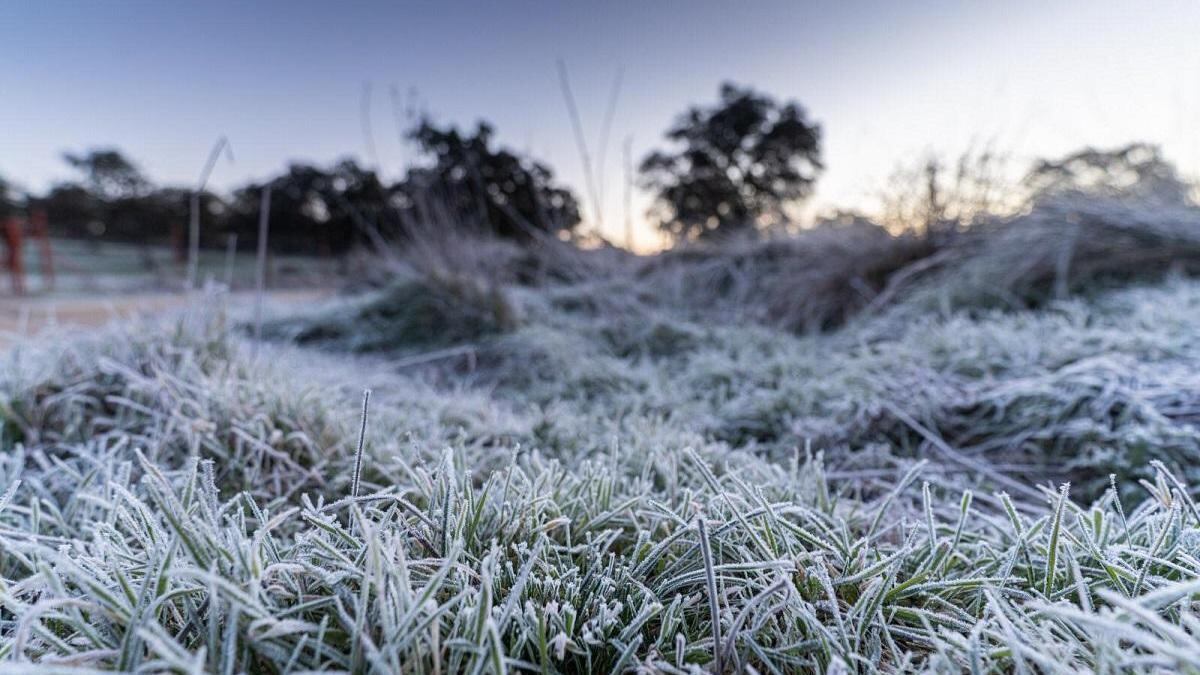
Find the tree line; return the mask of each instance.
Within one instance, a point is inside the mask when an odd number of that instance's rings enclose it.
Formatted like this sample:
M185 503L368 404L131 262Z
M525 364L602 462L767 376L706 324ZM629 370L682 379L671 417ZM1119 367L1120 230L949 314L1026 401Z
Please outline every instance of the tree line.
M582 201L556 178L551 167L524 154L496 145L494 128L483 121L466 131L423 117L407 133L419 156L400 180L387 184L376 172L348 158L325 166L297 162L269 180L242 186L223 196L210 191L200 194L201 246L224 247L232 234L247 246L255 241L262 191L270 187L271 248L276 251L334 255L361 244L397 241L437 227L472 228L516 241L580 235ZM821 156L822 130L796 101L781 101L749 88L724 83L714 104L688 107L665 132L665 146L648 153L639 165L639 185L654 196L648 219L677 242L759 232L793 220L789 209L810 197L824 166ZM79 238L171 244L182 253L193 192L190 188L155 186L132 161L115 149L102 148L63 156L77 176L40 195L19 195L0 178L0 210L38 209L47 214L54 234ZM922 164L886 204L883 219L893 226L933 230L958 227L974 213L991 211L995 197L988 153L974 167L961 163L953 173L933 160ZM1084 150L1061 160L1033 166L1026 180L1032 195L1098 180L1111 186L1137 185L1176 201L1186 200L1191 190L1153 145L1135 144L1113 151Z
M224 246L230 234L247 243L255 241L262 192L269 187L273 250L302 253L335 254L378 237L397 238L411 234L413 228L439 222L469 223L490 229L500 236L518 238L574 229L581 219L574 195L554 182L553 174L547 166L493 146L493 129L482 123L467 133L424 120L410 132L426 161L408 171L402 180L387 185L376 172L348 158L326 166L294 162L278 175L234 189L227 197L207 190L200 197L202 246ZM53 186L46 194L6 199L8 210L41 208L47 214L56 235L87 239L184 245L193 189L155 186L133 161L114 148L96 148L80 154L66 153L63 160L76 171L76 178Z
M202 219L201 246L224 246L231 234L247 245L254 241L262 190L271 188L272 249L298 253L337 254L359 244L401 239L420 229L448 225L476 227L504 238L528 240L543 236L570 236L580 232L581 200L557 180L551 167L524 154L496 145L494 128L483 121L466 131L422 118L407 132L420 157L400 180L388 184L374 171L349 158L325 166L295 162L271 179L242 186L225 195L205 190L198 201ZM669 146L646 155L639 168L639 184L657 197L648 217L678 240L760 228L786 218L785 207L809 196L820 170L820 129L796 102L781 103L752 89L725 84L715 105L691 107L665 133ZM115 148L96 148L62 157L76 175L39 195L19 194L0 179L0 209L10 212L39 208L48 215L54 235L84 239L171 244L183 250L193 190L189 187L156 186L131 159Z

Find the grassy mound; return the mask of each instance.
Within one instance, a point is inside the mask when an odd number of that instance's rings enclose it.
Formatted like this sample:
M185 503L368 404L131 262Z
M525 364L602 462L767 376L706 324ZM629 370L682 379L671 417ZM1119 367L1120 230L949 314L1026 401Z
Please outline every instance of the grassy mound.
M1038 307L1070 296L1134 283L1159 281L1170 273L1192 275L1200 271L1200 208L1188 205L1074 196L1048 200L1015 217L982 223L958 237L944 253L940 273L931 275L925 284L912 289L915 296L935 296L939 304L956 308L1002 307L1011 308Z
M470 277L448 275L396 279L381 289L314 315L276 321L264 326L264 336L354 352L417 350L441 347L477 340L512 330L520 323L520 310L499 286L484 284Z
M641 275L659 305L728 324L749 321L798 333L815 333L838 328L864 314L900 313L907 321L933 310L1033 309L1070 297L1137 283L1156 283L1171 274L1193 275L1200 271L1200 206L1071 194L1039 201L1015 216L982 218L968 228L939 231L926 237L911 233L894 234L863 220L827 224L784 239L737 241L670 251L645 265Z
M648 264L641 277L658 294L663 305L686 308L707 320L718 318L731 322L749 320L799 333L812 333L836 328L871 304L895 273L928 256L935 250L932 242L910 234L894 235L873 223L857 220L846 223L827 224L786 239L729 242L715 247L697 247L668 252Z

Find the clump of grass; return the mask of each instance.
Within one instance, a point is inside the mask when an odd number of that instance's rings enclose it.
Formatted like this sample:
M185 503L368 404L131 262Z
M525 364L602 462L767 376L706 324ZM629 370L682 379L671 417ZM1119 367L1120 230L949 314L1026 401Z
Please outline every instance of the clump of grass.
M970 310L984 308L1020 309L1038 307L1076 295L1091 295L1128 284L1160 281L1170 274L1194 275L1200 271L1200 209L1196 205L1091 195L1070 194L1036 201L1028 210L1011 216L986 218L956 236L934 258L914 264L913 273L896 276L889 297L910 304L908 315L935 307Z
M729 322L751 321L799 333L813 333L837 328L871 304L896 272L934 253L933 241L911 234L894 234L861 218L845 222L831 222L786 238L721 242L718 246L697 246L668 252L650 262L642 273L643 281L669 306L681 307L708 322L716 318Z
M301 490L321 490L325 484L326 449L340 442L342 427L302 396L285 395L269 383L248 378L251 366L235 355L219 318L198 329L184 324L168 329L140 326L63 346L48 345L39 352L31 345L9 357L15 361L5 380L1 408L5 421L4 448L30 448L37 464L48 468L77 457L98 464L87 471L112 470L106 463L131 463L137 451L157 466L176 467L195 457L213 461L211 480L223 496L246 491L268 504L292 498ZM49 363L50 372L20 373L15 360ZM138 330L150 330L155 336L149 340L137 334Z
M386 287L349 301L344 300L313 315L280 320L264 325L264 335L270 339L286 339L301 343L354 352L424 350L471 342L508 332L521 325L522 313L511 297L501 286L484 283L470 276L452 275L410 276L395 280Z

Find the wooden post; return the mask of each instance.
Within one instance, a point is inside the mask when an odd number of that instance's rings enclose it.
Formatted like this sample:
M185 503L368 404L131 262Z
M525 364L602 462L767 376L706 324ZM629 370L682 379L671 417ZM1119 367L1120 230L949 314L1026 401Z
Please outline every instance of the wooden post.
M15 215L8 215L4 221L4 235L7 257L7 264L11 277L12 290L15 295L23 295L25 290L24 279L23 250L23 228L20 219Z

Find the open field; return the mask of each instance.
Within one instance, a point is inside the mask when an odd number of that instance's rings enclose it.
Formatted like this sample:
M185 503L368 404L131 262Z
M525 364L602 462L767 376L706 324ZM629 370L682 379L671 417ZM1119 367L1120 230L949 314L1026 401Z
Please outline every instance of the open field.
M967 300L944 279L985 266L986 245L885 308L858 315L830 333L796 333L806 323L689 295L666 280L712 275L715 257L630 260L602 253L546 253L530 283L528 260L475 251L501 268L470 278L446 263L392 267L390 280L363 295L282 308L265 327L271 344L251 344L245 311L219 294L155 320L124 323L69 340L36 339L10 348L2 373L3 443L0 477L0 672L47 672L68 667L174 672L452 672L795 671L1154 672L1200 669L1200 513L1193 496L1200 476L1200 284L1175 271L1021 309ZM784 259L778 248L730 254ZM360 427L363 390L370 388L368 419ZM799 240L792 256L823 240ZM769 272L731 261L729 270Z

